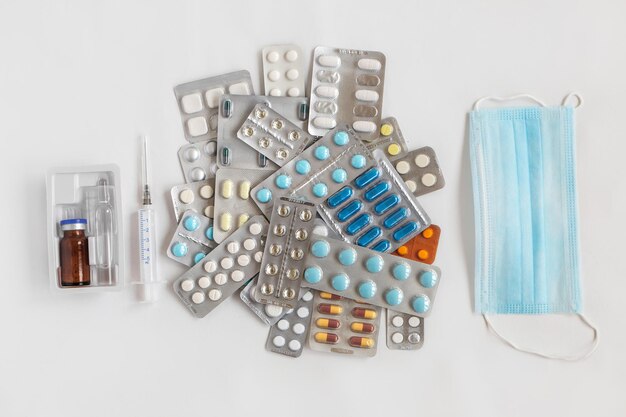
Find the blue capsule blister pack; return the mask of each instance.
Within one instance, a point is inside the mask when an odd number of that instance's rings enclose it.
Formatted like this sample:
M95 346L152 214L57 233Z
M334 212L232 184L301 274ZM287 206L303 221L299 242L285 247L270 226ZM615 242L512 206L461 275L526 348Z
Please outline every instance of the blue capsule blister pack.
M338 295L369 304L426 318L430 313L442 272L438 267L363 248L340 240L325 238L316 235L312 240L306 255L302 286Z
M213 238L213 220L192 210L188 210L184 212L168 246L167 256L176 261L188 266L193 266L204 258L217 244Z

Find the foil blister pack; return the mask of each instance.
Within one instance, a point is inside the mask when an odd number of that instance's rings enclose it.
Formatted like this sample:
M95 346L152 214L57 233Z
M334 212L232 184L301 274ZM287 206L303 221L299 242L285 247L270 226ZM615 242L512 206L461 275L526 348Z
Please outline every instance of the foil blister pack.
M179 222L184 212L188 210L193 210L207 217L212 218L214 209L214 194L215 178L210 178L205 181L193 182L172 187L170 192L174 210L176 221Z
M396 170L404 181L408 189L417 197L440 189L445 186L445 181L434 150L430 147L424 147L410 152L403 157L393 162Z
M213 239L213 220L192 210L187 210L183 214L169 244L167 253L168 257L187 266L191 267L201 261L217 244Z
M178 152L179 161L183 174L186 183L202 181L215 176L217 169L216 155L217 147L217 142L214 140L207 140L188 144L181 146Z
M287 96L292 97L305 96L305 77L304 58L301 48L296 45L290 44L284 44L282 45L273 45L265 47L262 51L264 88L265 95L272 96Z
M278 322L270 327L268 338L266 344L266 349L273 352L293 357L299 357L306 343L309 330L311 313L313 305L313 291L307 289L292 310L289 310Z

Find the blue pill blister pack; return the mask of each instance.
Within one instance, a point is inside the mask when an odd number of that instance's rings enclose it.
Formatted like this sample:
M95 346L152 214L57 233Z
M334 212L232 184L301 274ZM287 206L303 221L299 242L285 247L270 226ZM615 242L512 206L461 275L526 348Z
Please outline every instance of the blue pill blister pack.
M206 217L192 210L188 210L184 212L168 246L167 256L176 261L188 266L193 266L202 260L217 244L213 238L213 223L212 219Z
M252 218L211 251L199 262L176 279L173 285L174 291L186 307L198 318L204 317L253 277L258 274L263 251L264 242L267 232L268 223L264 217L259 215Z
M302 286L338 295L358 301L421 317L429 316L441 275L440 269L435 266L421 263L350 244L340 240L325 238L316 235L312 240L305 258Z

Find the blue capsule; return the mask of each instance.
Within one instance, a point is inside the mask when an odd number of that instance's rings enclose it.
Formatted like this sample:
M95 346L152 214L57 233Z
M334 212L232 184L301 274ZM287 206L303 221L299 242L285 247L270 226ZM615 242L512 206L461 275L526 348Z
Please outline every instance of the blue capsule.
M347 179L347 173L344 169L340 168L336 168L333 172L331 176L334 182L339 184L345 182Z
M411 302L411 306L416 313L426 313L430 308L430 300L428 296L424 295L421 295L414 297Z
M349 277L345 274L341 273L343 274L338 274L332 277L331 280L331 286L337 291L344 291L349 287L350 281Z
M303 159L298 161L295 164L295 170L298 174L303 175L305 175L309 173L311 169L311 167L310 163L306 160Z
M431 288L435 286L437 282L438 278L436 272L431 270L428 270L421 272L419 276L419 281L422 286L426 288Z
M188 231L192 232L196 230L200 227L200 222L199 217L191 215L193 216L188 216L184 219L183 224L184 228Z
M268 203L272 198L272 194L270 190L266 188L261 188L256 192L256 196L257 200L261 203Z
M378 227L374 226L365 233L358 238L356 242L357 245L364 247L366 247L382 234L382 230Z
M366 261L365 265L368 272L373 273L377 273L382 271L384 265L384 261L382 257L378 255L373 255L375 256L370 256Z
M400 241L405 241L409 236L418 230L418 224L414 222L410 222L398 229L393 233L393 238L397 241L402 242Z
M373 167L368 170L362 174L355 178L354 183L359 189L366 186L375 180L380 177L380 171L378 167Z
M371 223L371 217L368 213L364 213L359 216L348 225L345 230L347 234L352 235L357 233Z
M378 252L386 252L391 248L391 244L388 240L384 239L383 239L370 248L371 249Z
M402 281L404 281L408 279L410 275L411 271L411 270L410 266L406 263L402 262L403 263L397 263L393 266L392 271L392 276L396 279Z
M318 240L311 245L311 252L314 256L318 258L322 258L326 257L329 253L330 251L330 247L329 243L323 240Z
M345 266L349 266L354 264L355 263L357 258L357 254L355 250L351 248L347 248L340 251L338 255L338 259L341 264Z
M322 161L328 159L330 155L330 152L329 148L323 145L320 145L314 150L314 154L315 158Z
M316 197L320 198L325 197L328 191L328 187L323 183L317 183L319 184L315 184L312 188L312 192Z
M292 183L292 180L290 176L286 174L279 174L275 179L275 183L278 188L282 189L286 189L290 187Z
M309 267L305 269L304 274L304 278L308 283L315 284L321 281L323 273L320 267L315 266L313 267Z
M371 280L365 280L360 283L358 287L358 292L361 297L365 299L370 299L374 297L377 291L377 286L375 282Z
M343 131L338 131L334 134L333 139L334 143L338 146L345 146L349 141L349 137L347 132Z
M400 201L399 195L394 194L387 197L382 201L377 204L374 208L374 210L377 215L381 215L385 213L397 205Z
M188 252L188 248L186 244L181 242L177 242L172 245L171 250L172 254L176 257L181 257L185 256Z
M365 200L370 202L376 199L385 193L390 189L390 184L387 182L380 182L369 189L365 192L364 196Z
M330 208L334 208L340 205L352 196L353 192L353 188L346 186L336 192L326 200L326 202Z
M337 219L341 222L343 222L347 220L360 211L362 207L362 202L359 200L353 200L340 210L336 214Z
M406 208L399 208L398 210L386 217L383 223L386 228L391 228L397 225L398 224L407 217L408 211Z
M363 155L357 154L358 155L354 155L351 159L351 166L356 169L360 169L364 167L366 164L366 159Z

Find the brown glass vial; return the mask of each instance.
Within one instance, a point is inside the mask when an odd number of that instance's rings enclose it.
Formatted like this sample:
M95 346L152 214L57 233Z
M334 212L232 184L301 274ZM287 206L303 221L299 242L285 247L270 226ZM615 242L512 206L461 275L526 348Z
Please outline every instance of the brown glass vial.
M87 222L86 219L79 218L73 219L61 220L60 225L63 232L63 236L60 241L61 286L65 287L70 286L85 286L90 285L90 270L89 261L88 240L85 235L85 231Z

